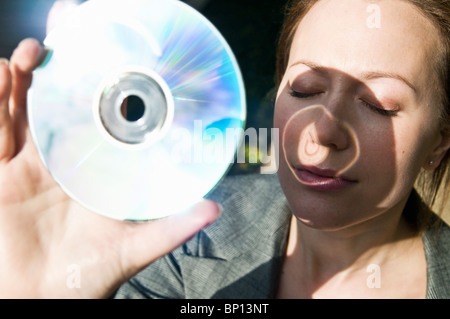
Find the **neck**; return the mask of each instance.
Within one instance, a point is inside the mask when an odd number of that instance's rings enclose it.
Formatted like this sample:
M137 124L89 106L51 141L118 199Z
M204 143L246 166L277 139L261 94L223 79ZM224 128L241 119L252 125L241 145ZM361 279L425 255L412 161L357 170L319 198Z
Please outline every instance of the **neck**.
M309 288L311 294L318 288L333 280L339 283L355 275L364 273L366 277L368 267L374 264L381 267L394 256L401 254L405 246L398 243L406 243L408 238L415 237L413 232L402 217L402 212L407 200L396 207L372 219L344 229L330 231L310 228L294 217L292 220L286 257L291 259L301 271L297 272L301 278L296 278Z

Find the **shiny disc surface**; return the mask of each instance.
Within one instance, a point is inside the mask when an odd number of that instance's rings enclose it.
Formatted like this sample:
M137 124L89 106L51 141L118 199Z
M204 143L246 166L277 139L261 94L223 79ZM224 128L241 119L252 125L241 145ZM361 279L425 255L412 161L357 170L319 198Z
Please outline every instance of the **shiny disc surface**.
M34 72L33 84L29 92L29 119L31 131L41 157L52 176L68 195L92 211L118 220L145 220L159 218L183 211L206 195L220 180L232 164L241 139L246 115L244 85L235 57L224 39L211 23L199 13L184 3L173 0L90 0L77 8L69 18L48 35L44 43L51 51L43 65Z

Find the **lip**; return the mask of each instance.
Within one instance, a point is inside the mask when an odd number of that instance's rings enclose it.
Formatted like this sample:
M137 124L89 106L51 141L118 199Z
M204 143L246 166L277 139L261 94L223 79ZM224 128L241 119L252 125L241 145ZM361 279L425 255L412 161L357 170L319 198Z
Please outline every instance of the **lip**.
M294 172L299 182L308 187L315 190L322 191L336 191L343 190L356 184L357 182L346 177L338 173L337 171L329 169L322 169L317 167L311 166L301 166L294 168Z

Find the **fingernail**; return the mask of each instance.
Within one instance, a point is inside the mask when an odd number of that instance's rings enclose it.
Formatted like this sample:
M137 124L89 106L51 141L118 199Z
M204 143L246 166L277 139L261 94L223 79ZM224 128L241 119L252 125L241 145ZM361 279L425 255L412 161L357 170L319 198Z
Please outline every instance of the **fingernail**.
M219 208L219 217L221 215L224 210L224 207L219 203L217 203L217 204Z
M210 223L209 222L207 226L214 224L217 220L221 217L222 213L224 210L223 206L219 203L216 202L218 209L219 210L217 215L215 216L214 221L213 219Z
M0 58L0 63L4 64L8 66L9 66L9 60L5 58Z
M52 56L53 52L51 48L47 47L44 47L42 51L42 53L40 59L39 59L37 64L37 68L40 68L45 67L50 60Z

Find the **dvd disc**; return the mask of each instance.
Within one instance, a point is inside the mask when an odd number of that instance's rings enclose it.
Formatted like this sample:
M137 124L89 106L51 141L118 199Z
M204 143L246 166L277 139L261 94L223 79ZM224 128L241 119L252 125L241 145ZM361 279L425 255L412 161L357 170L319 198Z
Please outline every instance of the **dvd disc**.
M244 86L237 62L228 44L214 26L197 11L180 1L172 0L91 0L79 6L71 16L48 35L43 43L51 50L46 61L34 73L33 83L29 93L29 119L32 136L44 163L55 180L69 196L94 212L119 220L146 220L159 218L183 211L205 196L221 179L234 161L236 151L242 138L246 114Z

